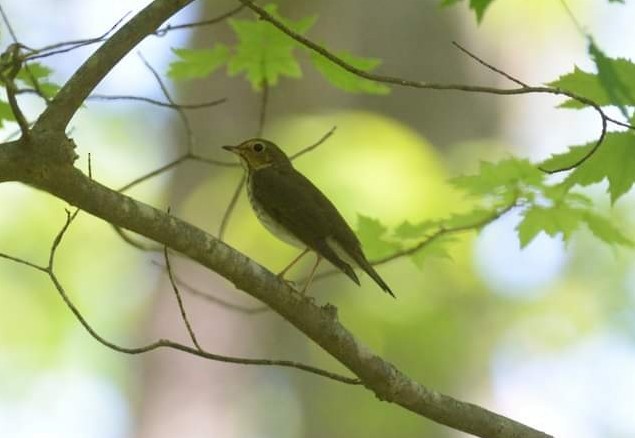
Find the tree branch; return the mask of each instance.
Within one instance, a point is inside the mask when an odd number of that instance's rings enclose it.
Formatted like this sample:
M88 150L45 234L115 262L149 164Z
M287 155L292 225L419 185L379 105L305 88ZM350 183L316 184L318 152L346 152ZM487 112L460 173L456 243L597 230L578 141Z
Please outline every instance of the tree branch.
M116 32L98 49L93 53L65 84L38 119L34 125L33 130L44 132L55 129L62 130L66 127L75 113L92 91L114 66L142 40L148 35L153 32L167 19L194 0L155 0L131 19Z
M362 344L339 322L335 308L329 305L320 307L291 288L274 274L231 247L190 224L95 182L70 165L57 165L44 156L29 154L29 150L37 149L38 145L29 144L26 148L14 142L0 147L0 181L6 180L10 175L13 179L46 191L112 224L138 233L185 255L226 278L236 286L266 304L315 342L361 379L365 387L374 392L379 399L395 403L418 414L440 423L478 436L491 438L526 437L545 437L549 436L529 427L475 405L463 402L420 385ZM177 348L200 355L197 349L186 347ZM61 286L52 278L58 290Z

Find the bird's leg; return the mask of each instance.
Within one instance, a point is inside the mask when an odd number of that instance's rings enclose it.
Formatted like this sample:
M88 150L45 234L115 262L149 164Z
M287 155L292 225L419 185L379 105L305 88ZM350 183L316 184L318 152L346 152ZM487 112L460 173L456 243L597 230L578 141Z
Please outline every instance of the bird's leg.
M299 254L296 258L291 261L291 263L287 266L279 273L277 275L279 278L284 279L284 275L305 255L309 252L309 248L306 248L303 252Z
M301 292L301 294L305 294L312 282L317 269L320 262L321 262L322 258L319 254L316 253L317 257L316 261L308 278L307 282L303 288Z

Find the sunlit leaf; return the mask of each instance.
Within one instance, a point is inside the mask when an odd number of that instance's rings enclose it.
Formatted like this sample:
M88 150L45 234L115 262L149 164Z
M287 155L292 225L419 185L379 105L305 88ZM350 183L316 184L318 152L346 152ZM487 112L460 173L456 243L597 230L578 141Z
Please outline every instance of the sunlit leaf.
M608 189L612 203L629 191L635 181L635 134L628 132L613 132L607 134L601 147L588 159L576 168L568 175L563 184L567 189L577 184L582 186L586 186L607 179L609 184ZM595 143L590 143L586 145L573 147L567 152L553 156L541 165L547 169L553 169L569 165L576 162L591 150Z
M179 59L171 63L167 75L176 80L186 79L201 78L209 76L228 61L230 54L229 48L222 44L216 44L212 49L172 49Z
M243 20L231 19L229 23L239 40L234 53L230 58L228 66L228 72L231 77L243 73L255 89L259 89L265 81L270 85L276 85L280 76L299 78L302 74L301 68L293 53L294 48L298 46L297 42L277 29L269 22L262 20ZM309 30L317 19L314 15L295 21L284 19L278 14L276 5L267 5L265 9L296 32L302 34Z
M387 94L390 92L390 88L384 84L369 80L358 76L345 70L323 56L311 50L310 56L313 63L317 70L334 86L350 93ZM364 71L370 72L380 65L381 60L374 58L366 58L354 56L349 53L339 53L336 55L349 64Z
M4 125L4 121L14 121L15 119L10 106L7 102L3 101L0 101L0 127L1 129Z
M416 224L406 221L399 225L394 231L394 236L399 239L420 239L425 236L425 234L432 230L438 228L438 222L434 221L428 220Z
M477 22L481 22L483 17L486 10L494 0L469 0L469 7L476 13ZM442 0L441 6L449 6L455 4L463 0Z
M419 269L423 268L425 263L431 258L438 258L451 260L452 259L449 252L449 246L455 243L457 239L456 236L448 235L443 235L432 240L421 248L421 249L412 254L410 258Z
M510 193L523 186L541 187L545 175L533 164L525 159L510 158L494 163L482 162L478 174L472 175L459 176L452 179L451 183L457 187L462 189L469 194L478 196Z
M31 89L39 89L46 97L51 98L59 91L60 86L50 81L49 78L52 73L52 70L40 63L32 62L24 65L16 76L16 79L22 82Z
M607 244L632 246L632 242L626 237L608 220L586 209L558 205L549 207L533 206L524 211L522 222L518 225L517 229L521 247L525 247L539 234L543 232L552 237L560 235L566 243L572 235L582 224L586 224L592 233L598 238Z
M630 117L625 106L626 105L635 103L635 92L632 93L624 80L618 75L617 70L612 59L608 58L600 48L596 44L593 39L590 39L588 50L596 65L598 73L598 79L611 102L619 108L625 118ZM635 87L635 78L631 78L631 84Z
M367 217L362 215L358 215L358 224L357 235L362 243L366 255L369 260L379 259L391 254L400 249L400 245L388 239L388 228L376 219Z
M615 58L601 57L597 68L603 72L598 74L586 72L576 67L573 72L562 76L547 85L570 91L592 100L602 106L611 105L624 105L631 106L635 105L635 64L629 60L621 58ZM569 99L560 106L570 108L582 108L586 105L578 101Z

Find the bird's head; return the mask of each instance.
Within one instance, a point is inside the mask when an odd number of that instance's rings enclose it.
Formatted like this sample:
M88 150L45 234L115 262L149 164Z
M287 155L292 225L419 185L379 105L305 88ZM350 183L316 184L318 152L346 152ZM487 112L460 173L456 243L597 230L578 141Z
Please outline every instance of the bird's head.
M267 167L274 166L290 166L291 162L284 152L276 145L272 142L261 138L256 138L245 141L237 146L224 146L222 148L238 155L244 165L250 170L256 170Z

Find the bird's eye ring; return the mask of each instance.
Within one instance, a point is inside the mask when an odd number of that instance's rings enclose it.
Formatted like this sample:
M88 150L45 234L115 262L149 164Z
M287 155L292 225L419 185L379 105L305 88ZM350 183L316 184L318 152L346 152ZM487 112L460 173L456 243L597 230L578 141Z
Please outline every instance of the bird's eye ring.
M253 150L256 152L262 152L264 149L264 145L261 143L255 143L253 146Z

